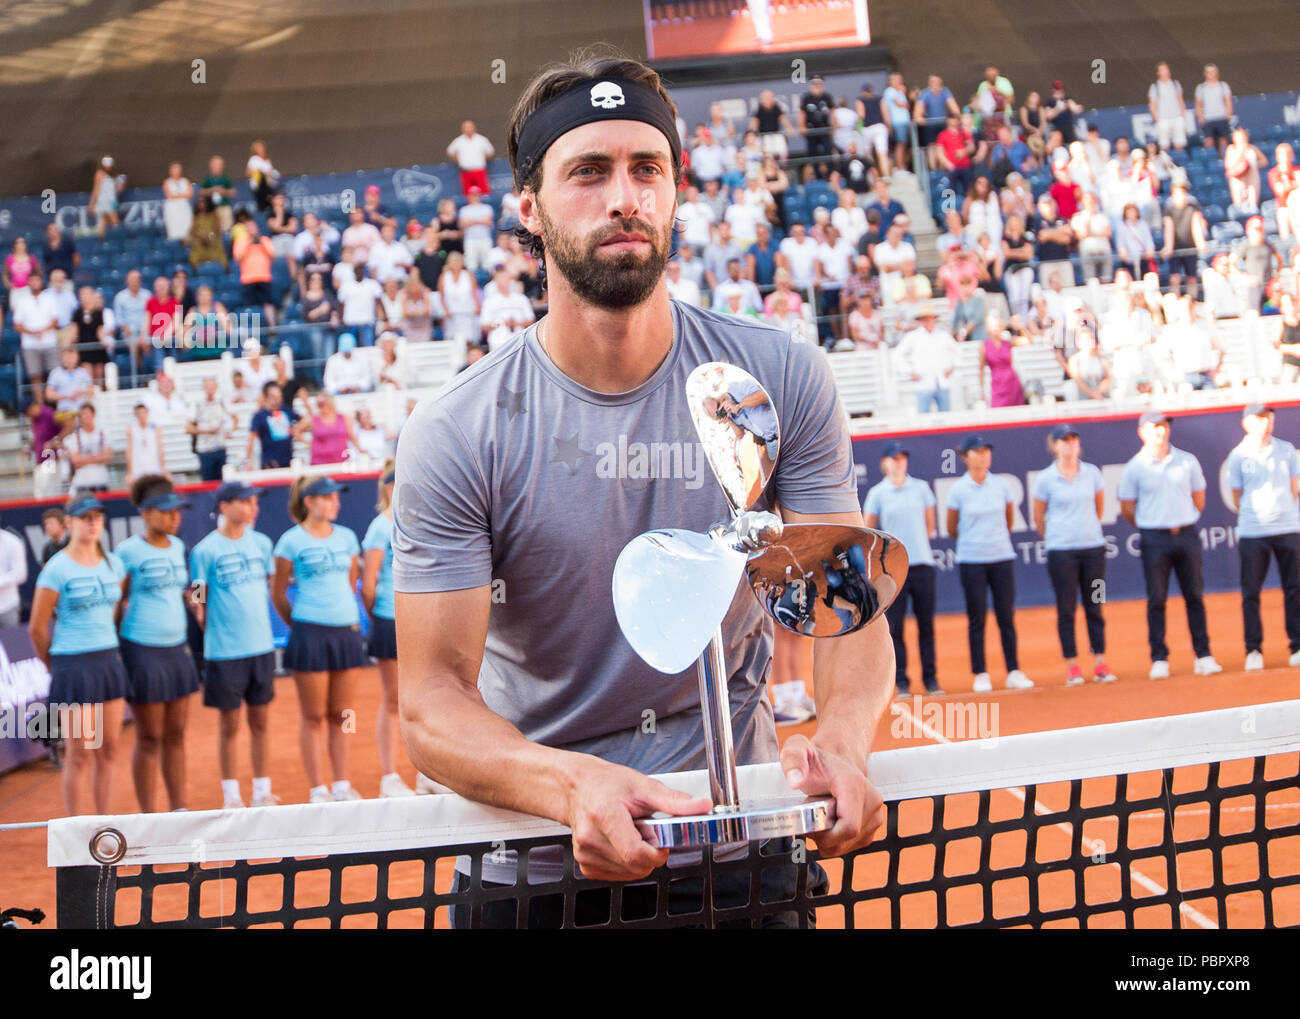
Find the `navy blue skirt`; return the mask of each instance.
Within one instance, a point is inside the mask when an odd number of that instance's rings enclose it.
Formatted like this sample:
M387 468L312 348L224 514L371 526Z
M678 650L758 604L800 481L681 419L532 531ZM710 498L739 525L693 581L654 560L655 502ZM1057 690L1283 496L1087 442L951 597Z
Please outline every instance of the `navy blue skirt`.
M196 692L199 688L199 678L188 643L167 647L148 646L121 638L121 655L130 683L129 702L134 704L167 703Z
M329 626L294 620L291 625L289 638L283 657L283 664L286 669L298 672L333 672L369 665L359 626Z
M117 647L79 654L50 654L51 680L49 699L50 704L96 704L126 697L130 691L129 681Z
M395 627L395 620L373 616L367 646L367 652L371 658L382 660L395 660L397 656L397 649Z

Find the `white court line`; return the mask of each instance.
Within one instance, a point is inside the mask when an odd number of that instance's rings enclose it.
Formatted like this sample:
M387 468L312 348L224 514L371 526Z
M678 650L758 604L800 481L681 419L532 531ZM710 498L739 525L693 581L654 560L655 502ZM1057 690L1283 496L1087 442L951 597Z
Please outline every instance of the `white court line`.
M895 707L908 715L920 730L937 742L947 744L953 742L911 712L905 703L895 701ZM1130 864L1131 879L1156 896L1168 895L1168 889L1139 872L1134 864ZM1194 922L1207 929L1218 929L1217 923L1187 903L1179 902L1179 911L1184 912ZM1004 790L1018 799L1024 805L1026 798L1023 788L1015 787ZM1057 822L1055 826L1072 839L1071 828L1063 822ZM1052 813L1036 801L1034 810L1039 814L1048 814Z

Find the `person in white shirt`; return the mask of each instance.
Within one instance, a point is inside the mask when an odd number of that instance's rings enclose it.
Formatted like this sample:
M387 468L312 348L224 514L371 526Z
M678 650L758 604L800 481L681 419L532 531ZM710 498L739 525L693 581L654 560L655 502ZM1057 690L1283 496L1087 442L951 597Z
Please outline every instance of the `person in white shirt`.
M16 289L10 296L14 327L20 335L20 343L24 367L29 380L34 386L40 385L47 373L51 372L59 366L57 321L59 313L56 294L43 288L43 279L37 271L32 271L25 291Z
M468 196L472 188L478 186L484 194L490 189L486 171L487 161L495 155L495 150L491 142L484 136L477 133L476 126L473 121L467 120L462 123L462 133L450 143L447 149L447 155L456 161L459 167L462 193Z
M233 371L244 376L246 385L259 392L264 384L276 378L276 371L272 359L263 355L260 342L253 338L245 340L242 347L243 359L235 363Z
M339 259L331 271L328 289L337 295L346 283L355 279L357 258L355 249L349 245L344 245L341 250Z
M466 268L473 272L485 267L487 257L493 245L495 215L491 206L482 201L483 190L473 185L468 192L468 201L458 212L458 224L465 235L463 242Z
M726 152L708 129L702 129L696 134L699 141L691 151L691 167L697 179L703 182L720 180L726 169Z
M370 249L382 242L382 236L377 228L365 219L365 211L360 207L353 207L349 214L350 224L342 233L341 241L344 248L352 248L354 263L364 264L368 261Z
M73 471L70 483L71 494L75 495L82 491L106 491L109 485L109 464L112 452L107 436L95 423L96 413L93 404L86 403L79 410L79 427L64 439L63 448L68 455Z
M757 286L750 280L741 276L741 264L739 259L733 258L726 263L726 276L714 290L714 305L720 310L726 310L731 293L737 293L741 295L742 310L758 312L763 312L763 301Z
M129 487L136 478L148 475L162 475L170 477L166 470L161 430L158 425L150 422L148 405L140 401L134 408L134 420L128 424L126 438L126 483Z
M338 295L341 305L341 323L350 329L355 336L359 337L363 346L373 346L375 323L377 319L376 306L383 294L383 289L377 281L367 276L365 266L359 264L354 267L354 278L350 280L345 279L338 289Z
M395 434L375 424L372 413L369 408L362 407L357 410L354 431L357 451L368 457L374 462L382 464L391 456L392 443Z
M60 353L61 365L49 373L45 388L46 401L57 397L56 411L61 414L66 413L73 414L81 404L93 398L95 389L92 377L85 367L79 365L79 354L75 348L67 348Z
M28 579L27 548L21 539L7 530L0 530L0 627L15 627L19 625L21 609L20 588Z
M904 336L897 349L900 362L916 386L918 412L924 414L932 408L941 412L950 410L950 389L959 349L957 342L948 330L936 328L937 316L931 308L922 308L915 313L918 325Z
M1211 264L1201 272L1201 285L1204 291L1205 301L1215 319L1240 317L1244 308L1244 303L1234 287L1231 278L1231 265L1230 256L1225 253L1219 253L1212 257Z
M827 225L824 232L826 240L818 246L815 268L815 278L821 302L820 314L828 317L832 339L843 339L846 334L840 299L841 290L852 271L856 255L856 248L842 237L834 226Z
M356 339L352 333L344 332L339 336L337 352L326 360L323 379L323 385L326 392L335 395L373 391L374 381L369 360L355 353Z
M1222 362L1222 352L1215 344L1209 330L1198 322L1195 301L1190 295L1184 295L1175 301L1170 321L1161 334L1157 343L1166 350L1178 374L1178 379L1198 390L1217 388L1216 376Z
M337 228L322 220L314 212L305 212L301 219L302 231L294 237L293 259L300 263L306 254L312 247L317 236L322 236L328 248L340 243L340 234Z
M728 207L724 220L731 226L732 240L743 249L750 247L757 240L757 226L760 219L760 212L756 207L747 203L744 198L744 188L736 187L733 192L734 203Z
M367 263L371 276L382 285L391 279L403 280L413 265L413 257L408 247L396 239L396 225L388 220L381 229L381 241L370 249Z
M167 374L159 374L155 381L155 388L144 395L142 400L148 408L150 417L156 424L163 427L175 423L183 423L192 417L192 411L187 402L176 392L175 381Z
M690 186L686 192L686 200L678 204L677 219L682 225L679 244L693 248L697 255L711 242L711 228L715 220L711 206L701 200L698 187Z
M57 311L56 321L60 345L64 346L75 341L76 328L72 321L78 305L77 295L73 286L68 280L64 269L52 269L49 274L49 290L53 297Z
M815 266L818 248L817 242L807 235L804 223L794 223L791 227L790 235L781 241L778 250L777 265L789 271L793 285L797 290L805 291L813 285L815 278Z
M1197 123L1206 148L1217 147L1221 155L1228 143L1230 135L1230 123L1234 115L1234 103L1232 89L1220 79L1217 65L1207 64L1204 69L1204 80L1195 88L1194 99Z
M490 351L533 322L535 317L531 303L521 290L514 285L507 270L501 268L495 276L490 289L486 288L480 313L480 321Z
M903 277L914 275L916 268L916 251L912 244L904 239L904 227L896 222L891 222L886 234L886 239L875 245L873 252L875 263L880 279L880 287L882 296L897 285L897 281Z
M681 263L678 259L674 259L667 264L666 275L668 293L670 298L696 307L702 307L702 296L699 286L694 282L683 275Z
M848 188L841 190L839 206L831 214L831 222L847 242L855 248L868 227L865 212L857 203L855 192Z
M1148 105L1151 116L1155 123L1156 135L1160 148L1165 151L1171 147L1182 151L1186 147L1185 104L1183 89L1180 82L1173 78L1168 64L1162 61L1156 67L1157 79L1148 89Z
M405 356L398 354L398 344L401 337L396 332L388 331L381 335L377 343L378 359L376 366L376 388L387 386L399 389L409 388L412 380L408 362Z

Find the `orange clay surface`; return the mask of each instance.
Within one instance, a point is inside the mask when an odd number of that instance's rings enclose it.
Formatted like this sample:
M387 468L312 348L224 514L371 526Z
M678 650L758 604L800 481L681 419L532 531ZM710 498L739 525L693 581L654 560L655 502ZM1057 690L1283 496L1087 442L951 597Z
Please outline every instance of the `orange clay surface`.
M1244 654L1238 595L1207 596L1213 650L1226 672L1216 677L1194 677L1181 601L1170 599L1171 679L1149 681L1143 602L1114 603L1107 607L1109 660L1119 683L1066 688L1051 609L1025 609L1016 613L1022 666L1038 685L1034 690L971 695L963 615L937 619L940 682L952 700L996 707L997 736L1300 698L1300 669L1288 668L1279 592L1270 589L1263 597L1265 671L1242 673ZM1226 917L1213 899L1195 897L1212 875L1208 852L1181 855L1176 876L1161 858L1139 861L1133 894L1138 898L1175 885L1186 893L1182 922L1190 926L1261 926L1260 892L1228 897ZM45 865L45 832L38 830L0 832L0 907L39 907L47 912L46 928L55 924L55 876ZM291 678L278 679L272 711L271 770L275 791L285 802L304 802L309 788L298 757L296 694ZM0 777L0 822L45 820L62 813L58 771L43 761ZM190 808L213 809L222 803L216 767L217 713L195 704L188 731ZM370 668L359 684L352 781L367 796L377 795L380 774L373 734L379 696L377 672ZM931 926L937 917L935 892L905 898L898 919L884 900L856 904L853 920L857 926ZM1029 899L1028 879L1012 870L993 887L993 918L1012 924ZM1273 840L1262 863L1275 875L1300 873L1300 834ZM1264 825L1269 829L1300 827L1300 804L1294 787L1267 800ZM127 813L137 810L129 777L133 727L127 726L115 780L113 811ZM1119 865L1089 867L1084 893L1089 903L1113 900L1120 888ZM1133 848L1160 843L1168 818L1155 809L1132 818L1126 843ZM983 908L978 887L949 889L946 902L950 923L980 920ZM375 867L349 867L343 876L343 901L363 901L374 896L379 875ZM1069 856L1069 824L1043 826L1034 855L1040 862ZM392 867L385 878L390 895L416 895L423 880L423 864L416 861ZM1222 858L1227 882L1252 879L1262 856L1248 847L1235 847ZM1045 907L1069 907L1074 897L1072 883L1058 874L1040 876L1038 892ZM990 848L990 866L1013 868L1026 857L1025 838L998 837ZM930 831L935 820L927 800L902 805L899 833ZM934 742L928 735L895 736L900 714L888 713L882 718L874 748ZM1224 832L1253 830L1254 812L1246 798L1238 805L1226 800L1219 821ZM900 882L925 878L935 871L934 854L911 851L900 856ZM1206 831L1209 809L1180 809L1174 820L1174 841ZM978 858L977 839L967 849L951 846L942 869L949 876L975 871ZM171 886L156 893L152 913L158 919L184 914L183 886ZM1274 893L1277 924L1300 924L1300 895L1294 887ZM1117 823L1100 820L1084 826L1084 846L1114 849ZM1038 814L1064 810L1069 793L1068 783L1038 787ZM1014 791L994 791L990 805L993 818L1021 817L1025 807ZM1115 794L1114 780L1095 779L1084 782L1083 804L1111 802ZM857 868L853 887L872 887L883 881L883 854L874 854L871 863ZM305 907L327 892L327 878L321 873L317 890L309 879L298 881L294 898ZM1135 914L1139 926L1169 927L1171 907L1159 905ZM204 882L204 913L218 913L228 880ZM280 887L250 888L250 907L269 909L280 903ZM118 895L118 921L130 923L139 915L139 891ZM988 647L995 688L1003 683L996 629L989 619ZM948 797L949 816L974 815L976 794ZM1204 784L1206 768L1181 768L1174 781L1194 789ZM245 733L238 752L242 793L247 800L251 783ZM1269 776L1296 773L1296 753L1271 758ZM389 926L423 926L419 910L389 916ZM1150 796L1158 786L1159 773L1136 778L1131 788ZM841 906L821 911L820 925L830 927L844 924ZM1093 916L1089 926L1123 926L1122 914ZM438 890L449 887L451 859L438 862ZM344 926L375 926L373 913L346 918ZM1224 766L1224 780L1246 780L1249 769ZM779 729L781 736L814 731L815 723ZM828 861L833 887L839 887L839 863ZM911 662L917 661L911 621L907 632ZM412 784L415 770L404 760L400 772ZM899 709L918 712L915 701L905 700Z

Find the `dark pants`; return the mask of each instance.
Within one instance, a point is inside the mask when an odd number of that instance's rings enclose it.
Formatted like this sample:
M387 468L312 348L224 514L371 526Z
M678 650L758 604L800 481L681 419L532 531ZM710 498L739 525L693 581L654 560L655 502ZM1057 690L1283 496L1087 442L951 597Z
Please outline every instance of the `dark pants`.
M1166 643L1166 604L1171 570L1176 575L1185 606L1194 653L1198 658L1210 656L1210 648L1203 597L1202 554L1198 531L1195 524L1180 528L1176 534L1169 530L1141 529L1141 555L1148 600L1147 615L1151 661L1166 661L1170 652Z
M221 480L227 456L226 449L219 449L208 452L198 453L201 479L205 481Z
M907 667L907 654L904 641L904 625L909 597L916 621L923 682L928 688L936 683L936 661L934 641L935 590L935 567L922 564L911 564L902 589L885 613L894 647L896 662L896 684L904 689L908 686Z
M612 896L609 888L593 888L577 892L574 904L574 922L576 926L602 925L616 919L625 920L646 919L656 915L658 888L656 884L624 885L619 918L611 917ZM765 855L758 901L769 906L795 898L800 867L794 864L778 865L773 857ZM713 874L715 909L754 905L750 901L750 869L723 871L715 868ZM670 882L667 897L667 916L696 913L705 907L702 876ZM528 929L557 929L563 926L565 904L562 893L537 895L528 901ZM500 899L483 903L480 924L485 929L518 929L518 900ZM798 928L798 916L794 909L782 912L772 911L758 922L765 928ZM829 889L828 878L819 863L807 863L807 885L810 894L825 894ZM470 906L452 906L451 919L453 928L466 929L470 926ZM453 892L464 892L471 886L469 877L457 871L454 877ZM792 842L787 838L770 841L764 848L770 853L778 844L788 859ZM718 927L749 927L749 920L718 923ZM497 889L511 886L483 880L485 889ZM814 917L809 909L808 927L815 927Z
M1241 563L1242 606L1246 652L1261 650L1263 636L1260 612L1260 594L1269 566L1270 553L1276 558L1284 602L1284 620L1291 653L1300 652L1300 534L1293 532L1274 536L1238 538L1238 547Z
M1095 656L1105 653L1105 631L1101 605L1104 598L1105 546L1093 548L1062 550L1049 550L1047 554L1047 568L1056 598L1058 633L1063 654L1066 659L1076 658L1075 617L1076 595L1082 600L1089 639L1090 650Z
M1014 560L991 563L959 563L960 576L967 610L969 648L972 672L976 675L987 672L984 645L989 591L991 591L995 617L999 628L1005 665L1008 672L1018 670L1017 640L1014 623L1015 586L1014 581Z

